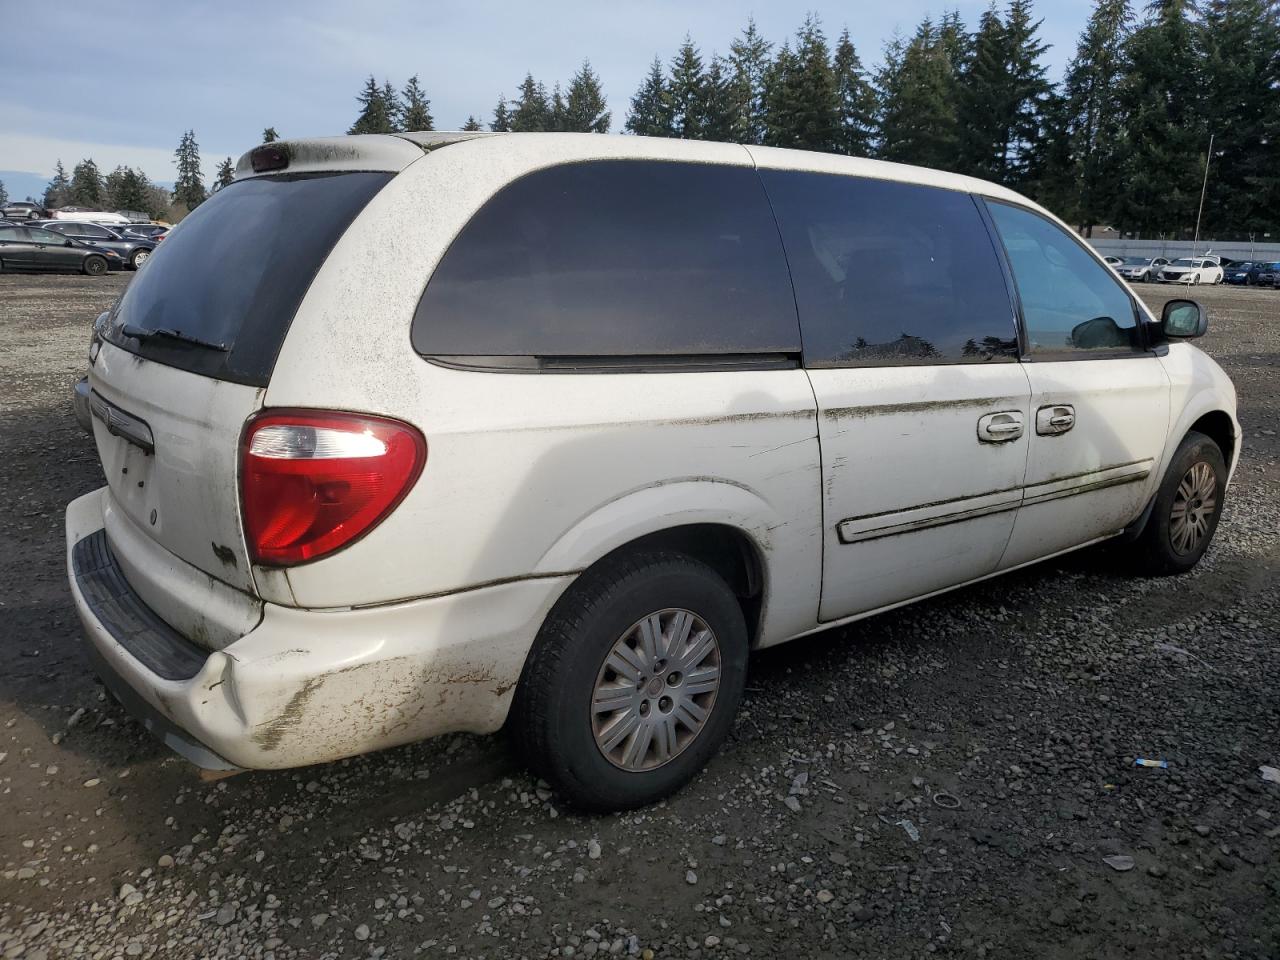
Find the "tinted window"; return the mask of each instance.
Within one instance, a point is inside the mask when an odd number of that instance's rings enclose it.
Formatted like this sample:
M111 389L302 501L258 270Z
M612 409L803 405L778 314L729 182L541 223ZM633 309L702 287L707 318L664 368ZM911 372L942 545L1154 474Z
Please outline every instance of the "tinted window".
M93 224L78 223L68 225L64 232L74 236L79 237L98 240L103 239L113 239L113 234L108 230Z
M835 175L780 171L761 171L782 231L800 312L807 366L921 364L1012 359L1016 356L1016 324L997 253L976 204L967 194L914 185Z
M1142 348L1132 301L1120 282L1093 258L1070 234L1044 217L1022 208L992 201L989 206L1004 243L1018 289L1031 354L1054 354L1079 350L1126 351Z
M24 231L20 228L10 227L0 227L0 240L12 242L17 242L25 239Z
M233 182L195 209L154 251L145 269L135 275L114 311L108 337L114 342L143 356L209 376L265 387L292 317L321 264L346 227L392 175L384 173L351 173L262 177ZM166 339L134 340L119 333L126 323L148 329L165 328L228 347L226 352L201 349Z
M755 171L749 168L647 161L605 161L562 165L533 173L502 189L474 216L445 254L430 279L415 316L411 339L418 352L431 356L556 357L699 355L718 353L799 353L799 338L794 305L777 228Z
M27 233L29 240L36 243L64 245L67 242L65 237L47 230L39 228L27 228Z

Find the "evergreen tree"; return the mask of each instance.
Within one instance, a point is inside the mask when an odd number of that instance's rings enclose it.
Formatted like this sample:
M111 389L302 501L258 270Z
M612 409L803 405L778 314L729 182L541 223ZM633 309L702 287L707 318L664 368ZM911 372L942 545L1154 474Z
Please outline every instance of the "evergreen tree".
M473 115L469 115L462 127L462 131L473 132L482 131L483 128L479 120Z
M276 130L272 125L263 130L262 137L262 143L266 144L275 142L280 139Z
M1008 132L1003 144L1000 173L1003 182L1018 185L1027 178L1031 149L1040 139L1044 102L1051 92L1042 58L1049 47L1036 36L1043 20L1032 21L1031 0L1011 0L1005 24L1006 63L1008 74Z
M410 78L403 91L402 100L401 126L404 131L430 131L434 129L432 116L429 111L430 102L419 82L417 74Z
M581 68L571 79L565 104L563 129L582 132L608 133L611 118L598 76L593 72L589 62L584 60Z
M729 82L733 113L732 138L736 142L756 144L763 143L766 131L765 112L765 78L769 68L769 55L772 45L761 36L753 19L749 19L742 35L731 43L729 62L731 73Z
M549 118L546 129L553 132L564 131L566 127L566 106L560 84L556 82L553 87L553 91L550 103Z
M966 70L973 52L973 39L968 32L957 9L944 13L939 26L939 39L951 65L953 72L958 76L962 75Z
M956 80L937 28L927 16L908 43L896 37L886 49L885 62L878 76L877 91L881 106L881 142L877 153L885 159L945 169L955 169L958 138L955 85Z
M383 81L382 96L391 124L391 132L396 132L404 130L403 119L404 106L397 92L388 79Z
M705 72L700 110L702 120L700 133L701 139L717 141L732 141L734 137L734 126L735 114L731 80L726 62L714 54Z
M1203 9L1203 23L1200 32L1205 95L1212 111L1208 124L1214 136L1214 151L1204 214L1204 228L1213 231L1230 230L1240 235L1273 231L1280 227L1280 159L1276 145L1280 143L1280 6L1267 0L1208 0Z
M544 131L549 129L552 121L552 111L545 86L535 81L530 72L520 86L520 94L515 102L516 106L510 117L510 129L517 132Z
M507 101L504 95L500 95L498 102L493 113L493 119L488 126L491 132L509 132L511 129L511 115L507 105Z
M1124 45L1131 18L1128 0L1098 0L1063 79L1061 104L1055 104L1055 116L1046 145L1048 154L1058 145L1058 155L1047 158L1045 184L1051 180L1070 181L1071 188L1054 206L1061 215L1072 217L1087 235L1092 225L1111 218L1122 188L1119 149L1123 134L1123 110L1118 93L1125 67ZM1065 153L1055 141L1055 137L1066 137Z
M128 167L118 166L105 178L104 205L107 209L114 210L147 211L149 181L145 174Z
M769 76L766 118L766 143L776 146L825 151L837 150L840 132L840 98L828 48L819 20L811 14L797 33L794 50L784 45Z
M8 204L9 197L7 191L2 181L0 181L0 205Z
M360 134L391 133L396 131L399 109L398 99L388 81L380 88L374 78L371 74L357 98L360 108L360 114L347 134Z
M875 93L866 79L864 69L846 28L842 33L834 51L833 66L838 102L838 129L835 146L839 153L854 156L870 156L875 125Z
M171 195L169 191L154 184L148 184L144 192L145 202L139 209L148 213L151 218L155 220L166 219L169 215L171 203Z
M215 181L215 189L221 189L227 186L233 181L235 174L235 165L231 157L226 157L219 165L217 171Z
M1009 89L1006 59L1006 32L993 1L980 18L978 29L972 40L970 54L956 90L956 110L958 122L959 154L952 169L986 179L998 179L1001 172L1001 159L1009 125Z
M704 103L704 77L702 60L690 37L687 35L672 64L668 90L674 136L687 139L701 138L703 122L702 111Z
M655 56L647 76L631 100L625 127L627 131L636 135L669 137L674 136L673 118L668 86L664 77L661 61Z
M202 179L199 149L192 130L188 130L183 135L175 152L175 161L177 168L177 175L173 192L174 203L183 205L189 211L193 210L207 198L206 189Z
M74 205L88 208L92 210L101 210L105 203L105 185L96 163L91 159L85 159L75 166L70 183L69 202Z
M60 158L56 164L55 173L44 193L41 203L46 209L53 210L70 203L70 182Z
M1119 95L1125 114L1125 132L1122 148L1122 181L1125 187L1117 203L1117 226L1127 231L1174 236L1192 234L1198 205L1208 138L1201 66L1196 49L1195 31L1189 19L1189 0L1157 0L1149 9L1147 20L1131 33L1124 46L1129 67L1120 85Z

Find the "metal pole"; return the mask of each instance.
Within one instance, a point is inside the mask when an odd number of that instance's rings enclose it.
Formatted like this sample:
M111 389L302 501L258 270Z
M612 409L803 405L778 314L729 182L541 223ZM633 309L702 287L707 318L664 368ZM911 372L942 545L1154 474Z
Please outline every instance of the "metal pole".
M1207 182L1214 138L1214 134L1211 133L1205 167L1204 177L1202 185L1202 191L1198 210L1193 246L1198 256L1198 242L1203 206L1207 189Z

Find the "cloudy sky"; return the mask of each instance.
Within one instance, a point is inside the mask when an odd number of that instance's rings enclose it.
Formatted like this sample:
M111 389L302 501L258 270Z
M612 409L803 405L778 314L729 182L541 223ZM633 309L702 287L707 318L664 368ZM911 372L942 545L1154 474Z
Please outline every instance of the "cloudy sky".
M586 57L600 75L613 112L614 131L621 129L628 101L655 53L668 61L687 31L705 54L725 51L751 15L768 40L779 42L796 31L805 9L795 3L660 0L596 2L411 2L407 0L219 0L132 0L128 3L0 0L0 30L6 38L0 66L0 175L18 197L33 189L16 182L15 171L47 178L60 157L68 167L87 155L107 170L118 164L139 166L156 181L173 179L172 152L184 128L194 128L208 174L223 156L237 156L258 142L262 128L273 124L284 137L343 133L356 116L355 96L369 72L400 87L415 72L430 95L437 129L457 128L472 112L487 122L500 93L513 96L527 69L548 86L568 79ZM895 29L908 33L923 16L955 7L972 27L989 0L866 2L814 4L830 37L848 25L863 61L872 66ZM1087 18L1090 0L1039 0L1052 77L1057 78Z

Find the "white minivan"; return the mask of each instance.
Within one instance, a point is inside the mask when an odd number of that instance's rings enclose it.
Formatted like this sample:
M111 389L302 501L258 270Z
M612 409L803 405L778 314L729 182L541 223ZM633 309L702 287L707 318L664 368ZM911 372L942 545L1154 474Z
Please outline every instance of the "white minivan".
M1194 301L1172 301L1156 320L1094 252L1036 204L992 183L889 163L751 146L602 135L428 133L277 142L241 157L236 178L177 226L94 329L85 398L107 484L67 507L69 579L95 667L110 690L179 753L210 769L283 768L332 760L451 731L509 731L533 768L582 808L617 809L655 801L693 777L726 738L741 696L751 652L1110 538L1123 540L1139 573L1182 573L1197 563L1213 536L1239 445L1233 386L1215 363L1185 341L1205 332L1206 317Z

